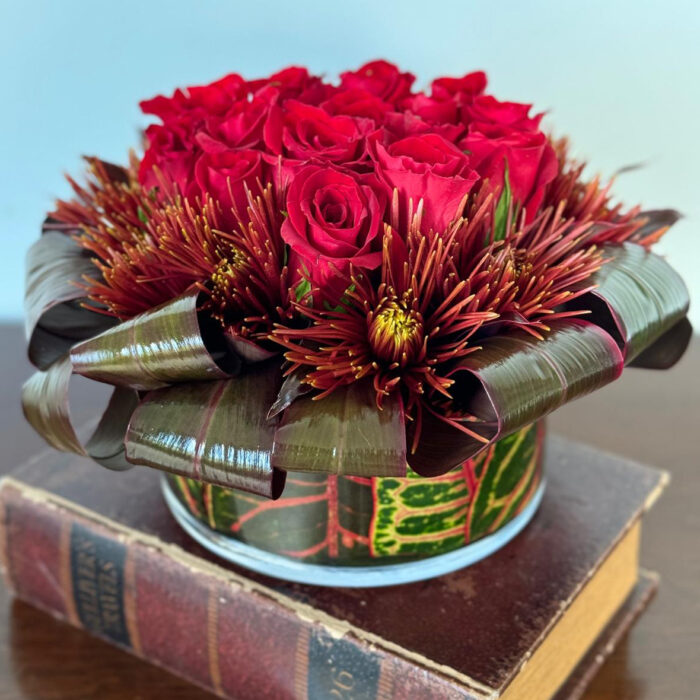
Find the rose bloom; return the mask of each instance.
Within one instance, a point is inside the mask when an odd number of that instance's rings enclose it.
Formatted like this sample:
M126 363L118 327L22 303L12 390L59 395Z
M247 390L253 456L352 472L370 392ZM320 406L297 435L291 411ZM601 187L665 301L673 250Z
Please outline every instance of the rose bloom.
M239 215L244 216L247 208L247 196L245 190L246 185L255 193L258 180L264 183L263 169L264 165L260 151L248 149L232 149L213 153L204 152L198 159L195 165L195 180L198 191L188 193L189 197L196 193L203 197L209 195L221 205L223 226L233 230L238 226L233 212L234 208Z
M476 98L465 110L466 117L470 124L470 131L477 130L483 131L491 127L499 127L501 131L512 130L535 132L539 130L539 125L543 115L539 114L532 117L528 116L533 105L511 102L502 102L489 95L484 95Z
M152 124L145 130L148 146L139 167L139 180L146 190L150 190L161 185L154 168L160 170L164 178L175 184L181 194L186 194L192 178L196 154L193 149L194 145L190 140L188 124L180 126L174 120L167 126Z
M276 106L272 106L264 131L265 144L272 154L285 156L294 160L305 161L314 158L337 163L346 163L355 161L363 157L365 136L373 127L371 120L364 120L346 116L332 116L321 108L288 99L284 106L284 110Z
M262 97L255 97L251 99L244 98L235 102L225 114L213 116L207 119L205 130L197 134L197 141L207 150L215 150L211 142L215 141L221 143L220 150L226 150L232 148L257 148L263 145L263 128L270 109L270 103ZM209 149L205 147L204 143L210 143Z
M319 106L332 115L341 115L372 119L378 127L383 123L386 114L393 110L393 106L367 91L360 88L352 88L350 89L337 89Z
M446 229L449 223L462 213L459 209L465 196L469 193L479 176L471 167L470 160L461 150L441 136L434 133L422 133L387 142L385 133L376 132L368 140L368 149L375 164L378 177L387 187L390 193L397 188L403 221L407 223L410 200L415 213L419 200L423 199L423 215L422 224L424 228L442 232Z
M257 97L265 99L268 103L281 102L287 99L297 99L303 102L316 103L319 97L324 96L328 88L318 77L310 75L307 69L302 67L292 66L273 74L268 78L247 82L249 90Z
M348 285L347 275L351 263L356 270L374 270L381 264L381 245L387 200L384 190L374 176L359 174L324 165L307 165L296 173L287 193L286 208L288 215L282 226L281 236L290 247L289 267L293 279L299 279L299 269L304 267L304 273L319 288L324 299L336 304Z
M189 87L184 90L177 89L171 97L159 96L140 102L141 109L145 114L149 114L159 117L165 124L172 119L181 120L185 114L191 119L203 119L214 114L222 114L229 108L233 101L242 97L245 93L247 83L240 75L230 74L206 86L197 86Z
M461 144L470 152L471 161L482 176L498 189L502 189L507 165L508 175L513 201L526 208L526 222L532 221L542 201L546 185L554 179L558 170L558 160L554 150L543 133L538 133L514 132L498 136L490 136L477 132L468 135Z
M454 124L458 116L458 108L456 102L449 100L442 101L428 96L423 93L410 96L401 101L400 105L401 109L409 112L429 124Z
M402 73L395 65L383 60L366 63L356 71L345 72L341 74L341 87L347 89L360 88L372 94L389 103L394 103L409 95L415 76L408 72Z
M442 77L433 81L431 85L431 97L436 100L443 101L452 101L459 107L466 104L471 104L477 96L483 93L487 84L487 78L485 73L481 71L477 71L467 74L460 78L446 77Z

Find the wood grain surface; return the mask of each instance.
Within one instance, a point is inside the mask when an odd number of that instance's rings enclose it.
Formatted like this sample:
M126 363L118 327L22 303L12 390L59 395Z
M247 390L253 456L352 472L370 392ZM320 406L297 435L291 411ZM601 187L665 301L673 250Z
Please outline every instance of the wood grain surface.
M691 700L700 694L700 343L696 337L686 357L673 369L664 373L629 369L618 383L558 411L549 425L559 434L669 470L673 478L669 487L646 521L643 534L642 563L662 574L661 590L652 605L603 667L586 694L585 700L624 700L628 699ZM207 698L211 696L154 667L16 601L0 585L0 700L153 699ZM19 387L32 370L25 359L23 334L18 325L0 325L0 349L5 364L0 380L0 474L44 447L42 442L24 422L19 405ZM91 417L103 401L104 391L77 379L73 400L77 421Z

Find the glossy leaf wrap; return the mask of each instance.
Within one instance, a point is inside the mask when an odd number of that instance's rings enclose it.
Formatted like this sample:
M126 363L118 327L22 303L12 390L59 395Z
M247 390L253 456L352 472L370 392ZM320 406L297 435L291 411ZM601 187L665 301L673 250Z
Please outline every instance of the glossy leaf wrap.
M64 354L76 341L91 337L116 323L115 319L84 307L85 293L80 285L84 276L95 273L95 267L87 253L66 232L52 231L50 219L45 225L45 233L28 250L26 262L25 304L25 327L30 361L41 369L45 369ZM79 232L74 226L72 232Z
M626 243L618 246L604 246L604 256L610 260L591 278L595 288L575 301L576 308L592 310L592 320L612 335L623 351L627 365L686 316L689 304L688 291L682 279L665 260L638 245Z
M236 488L272 498L278 497L284 484L284 473L273 469L270 458L276 422L267 418L267 409L274 399L281 383L281 372L278 365L269 364L255 369L238 378L209 382L189 383L155 391L148 394L133 414L126 437L126 456L132 463L167 469L172 472L207 482Z
M175 495L193 516L222 535L255 547L304 562L340 566L353 566L390 564L443 554L465 546L495 532L514 518L530 502L541 482L545 426L541 423L522 429L495 444L478 457L439 477L425 479L409 469L405 477L357 477L302 473L289 474L283 495L276 501L179 477L171 477L170 483Z
M402 476L406 470L406 446L403 408L399 394L388 396L381 409L376 406L373 388L369 382L356 382L346 387L342 387L319 402L308 396L299 397L286 410L275 435L272 458L275 465L291 471L305 471L364 476Z
M209 334L218 359L211 353L201 328L198 311L199 290L193 290L171 301L144 313L73 347L70 352L71 361L75 372L89 378L115 385L144 390L158 388L182 381L201 381L227 378L237 367L235 356L227 355L222 333L215 331Z
M64 356L45 371L36 372L24 385L22 391L22 402L25 418L47 442L58 450L90 457L107 468L124 471L132 466L125 458L124 437L126 427L138 403L138 395L132 390L116 387L107 407L96 429L84 444L72 424L68 401L68 392L72 369L68 356Z
M474 433L482 437L482 441L430 415L426 419L418 448L409 458L409 464L419 473L426 476L440 474L473 457L495 441L548 414L566 402L602 387L618 377L623 367L622 354L610 335L594 324L579 320L571 319L552 323L550 332L541 340L521 331L485 339L480 350L465 358L450 371L455 383L451 390L457 410L470 418L465 424Z

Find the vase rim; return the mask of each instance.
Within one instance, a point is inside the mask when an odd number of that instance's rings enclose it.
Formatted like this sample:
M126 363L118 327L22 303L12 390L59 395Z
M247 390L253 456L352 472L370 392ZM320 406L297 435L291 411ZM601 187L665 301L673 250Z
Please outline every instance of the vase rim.
M166 475L162 475L161 486L166 504L179 525L194 539L207 550L232 563L262 574L291 582L331 587L352 587L359 588L380 587L421 581L447 574L471 565L489 556L504 546L519 534L535 515L544 495L546 480L542 480L533 496L520 513L495 532L453 551L410 562L382 565L338 566L307 563L267 551L226 536L207 527L190 513L175 496Z

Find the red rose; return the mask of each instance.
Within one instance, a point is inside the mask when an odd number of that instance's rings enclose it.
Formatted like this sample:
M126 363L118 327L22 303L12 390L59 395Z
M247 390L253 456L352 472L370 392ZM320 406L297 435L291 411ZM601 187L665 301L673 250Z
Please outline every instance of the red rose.
M372 119L377 125L381 125L386 114L394 108L378 97L365 90L358 88L352 89L339 89L319 106L330 114Z
M390 190L398 189L403 221L406 224L411 199L414 212L420 200L423 199L423 228L443 231L454 218L462 213L459 209L463 199L469 192L478 178L478 174L471 168L469 158L453 144L435 133L424 133L385 143L381 132L376 132L369 139L369 152L376 165L377 174Z
M326 93L328 86L324 85L319 77L310 75L307 68L292 66L275 73L268 78L252 81L248 83L249 90L257 96L267 100L267 102L290 99L297 99L301 101L314 103Z
M152 125L147 128L145 133L147 138L148 146L139 167L139 180L143 187L148 191L161 185L155 169L160 170L165 179L174 183L181 194L186 194L187 190L192 179L194 164L197 155L193 152L193 145L190 140L187 127L177 128L176 123L170 122L168 126Z
M528 222L534 218L541 203L546 185L554 179L558 170L558 160L554 150L543 133L511 131L502 135L487 135L480 132L471 133L460 143L470 154L470 160L481 176L500 189L503 185L507 163L509 183L514 201L526 208Z
M351 263L357 269L373 270L381 264L381 245L383 230L383 218L387 202L383 189L373 176L340 170L332 166L307 165L296 173L287 193L286 206L288 216L282 225L281 236L290 247L290 270L294 276L302 264L325 298L337 302L347 285L346 274Z
M487 84L487 79L485 73L481 71L477 71L468 74L460 78L444 77L434 80L431 86L431 96L435 99L441 101L454 101L458 107L473 102L474 98L484 92Z
M382 59L365 64L355 72L345 72L341 74L341 87L348 89L358 88L368 92L387 102L393 103L409 95L415 76L409 72L403 73L394 65Z
M470 131L485 131L492 127L498 127L503 132L507 130L529 131L533 132L538 130L542 114L530 118L529 113L532 105L510 102L501 102L491 96L485 96L476 97L473 103L465 108L466 117L470 122Z
M220 114L226 111L235 99L244 95L246 88L246 81L240 76L236 74L231 74L206 86L195 86L175 91L172 97L157 96L149 100L141 101L140 106L144 114L151 114L159 117L165 123L174 118L182 118L183 113L192 112L199 114L203 118L212 114Z
M206 120L206 132L198 134L197 141L202 145L202 136L206 142L208 136L219 142L228 148L256 148L262 145L263 127L270 109L270 103L262 98L256 97L251 100L244 98L235 102L232 106L224 115L212 117Z
M293 159L303 161L316 158L338 163L347 163L355 161L363 156L365 135L373 126L372 122L345 116L333 116L321 108L288 99L283 109L276 105L271 108L264 130L264 139L268 148L273 154L286 156Z
M393 141L411 136L430 133L436 134L453 143L464 133L465 127L461 124L439 123L431 123L408 111L401 112L389 112L385 117L384 128L387 133L384 137L384 141Z
M236 227L236 220L233 214L233 208L243 217L247 207L247 197L245 191L245 184L254 192L259 178L264 184L262 159L260 151L247 149L234 149L215 153L202 153L195 164L195 178L197 187L202 195L208 194L220 204L222 212L222 226L232 229Z
M430 124L443 124L448 123L453 124L456 122L458 113L457 104L453 101L442 101L426 96L423 92L406 98L400 102L401 109L406 110L419 117L424 121Z

